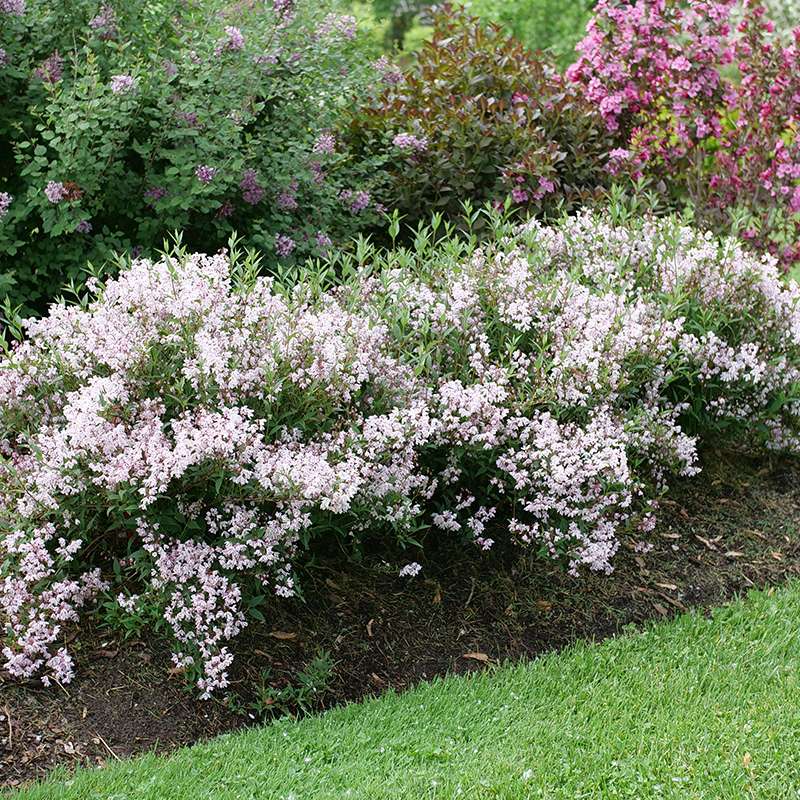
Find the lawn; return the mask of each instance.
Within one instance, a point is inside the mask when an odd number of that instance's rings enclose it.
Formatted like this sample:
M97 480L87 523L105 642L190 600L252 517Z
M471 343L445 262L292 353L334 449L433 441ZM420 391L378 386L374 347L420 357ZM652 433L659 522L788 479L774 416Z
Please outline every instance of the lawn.
M104 798L108 800L291 798L310 800L337 798L570 798L789 798L800 788L800 709L796 703L800 662L800 582L779 590L756 592L707 616L695 613L599 644L584 643L520 667L487 669L480 675L436 681L401 695L389 695L298 722L282 722L187 749L167 759L149 757L96 771L82 771L62 784L56 780L12 796L17 800Z

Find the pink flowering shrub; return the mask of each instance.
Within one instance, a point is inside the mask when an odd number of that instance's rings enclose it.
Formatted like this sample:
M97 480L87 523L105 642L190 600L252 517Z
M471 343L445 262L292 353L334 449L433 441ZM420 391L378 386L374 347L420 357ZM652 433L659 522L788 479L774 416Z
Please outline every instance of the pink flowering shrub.
M621 543L643 549L654 525L658 499L672 478L698 472L697 445L704 437L727 438L738 445L800 451L800 287L783 282L775 261L666 220L629 223L587 213L549 228L535 221L517 230L500 224L485 245L434 228L417 232L414 248L384 253L362 241L355 255L307 266L294 288L258 274L252 257L175 254L156 262L140 258L113 281L90 280L78 303L53 305L47 318L11 322L18 335L0 364L0 613L4 630L3 659L11 674L67 681L73 671L66 631L102 597L118 618L163 619L175 638L174 658L205 695L226 686L232 639L255 617L264 594L291 595L294 589L293 565L323 537L378 538L401 545L428 535L458 537L485 551L501 538L563 562L572 571L609 571ZM409 559L399 574L410 578L421 571L420 562Z
M264 268L290 266L294 259L321 253L316 241L324 237L342 243L382 218L372 196L374 165L354 158L338 142L322 152L314 148L318 137L331 130L345 107L379 74L361 51L351 17L335 13L333 2L250 0L243 2L169 0L159 5L131 0L75 0L69 3L29 0L19 14L0 14L0 191L13 197L0 222L0 292L41 311L70 279L77 279L86 261L112 264L115 252L155 253L168 235L180 230L185 245L213 253L236 232L264 254ZM340 196L347 190L367 198L356 212ZM57 186L73 186L69 193L54 191Z
M659 179L675 203L691 203L700 222L719 230L735 230L754 244L788 262L800 259L800 144L796 135L800 114L800 30L788 37L778 32L762 6L752 0L676 0L600 0L579 48L580 59L567 70L567 77L581 85L587 98L598 107L609 129L620 139L608 162L612 172Z

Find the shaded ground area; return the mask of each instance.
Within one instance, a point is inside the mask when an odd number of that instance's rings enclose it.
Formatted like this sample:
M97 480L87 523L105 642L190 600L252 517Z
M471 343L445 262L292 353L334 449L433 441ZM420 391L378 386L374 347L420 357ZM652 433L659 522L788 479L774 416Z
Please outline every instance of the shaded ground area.
M264 612L270 625L251 629L238 643L234 677L235 702L197 701L186 691L180 676L170 670L169 647L156 640L122 642L107 632L95 629L78 652L78 678L66 688L0 684L0 785L17 785L43 775L55 765L97 764L151 750L164 751L246 725L266 713L321 708L392 688L401 690L436 675L486 668L487 663L526 658L561 647L577 638L604 638L627 624L673 615L691 606L715 606L748 587L780 583L800 572L800 465L784 461L760 462L731 455L706 467L703 477L676 488L663 504L656 548L646 556L620 552L613 576L570 577L554 566L508 551L482 556L442 543L430 550L421 577L405 581L373 554L344 571L340 560L322 557L306 569L302 581L307 600L282 601Z

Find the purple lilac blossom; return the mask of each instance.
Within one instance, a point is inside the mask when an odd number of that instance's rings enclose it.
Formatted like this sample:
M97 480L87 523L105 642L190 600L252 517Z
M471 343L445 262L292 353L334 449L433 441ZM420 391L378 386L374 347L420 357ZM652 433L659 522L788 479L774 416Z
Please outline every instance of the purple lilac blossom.
M398 133L393 139L394 146L400 149L420 152L425 151L428 147L428 140L426 136L417 137L416 135L408 133Z
M296 198L296 194L298 187L297 181L292 181L290 185L279 194L277 198L277 204L280 209L289 211L298 209L298 204Z
M7 214L12 201L13 197L10 193L4 192L0 192L0 219L4 218Z
M147 189L144 193L144 199L147 201L149 206L166 196L167 192L165 188L160 186L154 186Z
M275 241L275 251L279 257L287 257L295 249L296 243L291 237L283 234L277 234Z
M57 204L61 202L67 195L67 191L63 182L57 181L49 181L44 190L46 196L50 203Z
M354 213L359 213L367 208L371 202L371 198L368 192L361 190L355 192L351 190L343 190L340 194L340 199L349 206L350 210Z
M196 112L180 111L176 113L176 118L183 123L188 127L195 128L201 127L199 125L199 119Z
M39 67L34 70L34 75L45 83L54 84L61 80L63 73L63 59L57 51L54 51L48 58L43 61Z
M117 22L115 13L112 7L105 3L101 9L99 14L89 21L89 27L97 33L100 39L106 40L113 39L117 34Z
M239 185L242 192L242 197L244 201L251 205L256 205L263 199L264 191L259 183L256 170L252 169L247 169L244 173Z
M21 16L23 15L26 9L26 4L25 0L0 0L0 12L10 15Z
M218 55L225 51L233 52L240 51L244 48L245 42L244 36L239 28L234 26L226 26L225 31L226 36L216 45L215 52Z
M383 82L389 85L396 85L402 82L404 78L403 73L395 66L390 62L386 56L382 56L372 63L373 68L379 72Z
M92 223L87 220L81 220L77 225L75 229L77 232L86 234L90 233L93 229Z
M125 74L111 76L110 87L112 92L117 94L130 92L135 86L135 80L132 76Z
M273 0L273 9L276 15L282 22L286 24L290 23L294 16L294 8L295 4L294 0Z
M334 134L330 132L322 132L317 138L311 151L317 154L333 154L335 151L336 143L336 139Z
M198 165L195 170L195 175L200 182L206 184L210 183L214 178L217 172L217 168L206 165Z
M324 182L325 177L325 173L321 163L316 161L312 161L309 165L310 170L313 176L314 182L320 184Z
M357 21L355 17L351 15L341 15L334 13L329 13L320 24L317 30L318 37L327 37L333 34L338 34L348 40L353 40L357 34Z

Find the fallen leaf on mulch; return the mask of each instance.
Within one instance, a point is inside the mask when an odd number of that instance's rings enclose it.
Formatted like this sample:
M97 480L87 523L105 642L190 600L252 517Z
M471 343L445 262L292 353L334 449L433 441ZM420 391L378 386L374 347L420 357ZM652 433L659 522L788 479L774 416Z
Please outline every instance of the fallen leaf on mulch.
M105 658L114 658L119 653L119 649L99 649L92 652L92 657Z
M728 551L723 554L727 557L732 558L737 558L742 557L745 555L743 552L737 551Z
M268 634L272 637L281 640L291 640L296 639L298 634L294 632L276 631L272 631Z
M487 654L480 652L469 652L462 655L462 658L474 660L482 662L488 662L491 660Z
M717 551L716 542L720 541L721 535L713 539L708 539L696 534L695 538L705 545L708 549Z
M373 638L373 629L374 619L370 619L367 624L366 627L366 631L369 638Z

